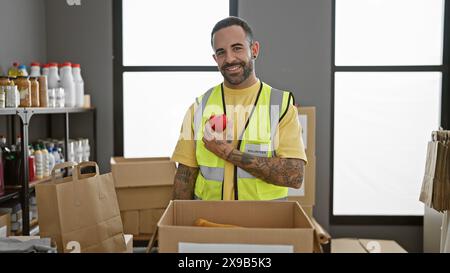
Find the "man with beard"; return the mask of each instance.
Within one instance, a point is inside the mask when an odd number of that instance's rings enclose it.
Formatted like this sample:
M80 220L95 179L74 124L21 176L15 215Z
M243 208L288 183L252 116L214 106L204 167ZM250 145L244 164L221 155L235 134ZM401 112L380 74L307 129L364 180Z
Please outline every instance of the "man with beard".
M307 161L301 136L301 130L292 93L278 90L259 80L256 76L254 65L260 49L260 44L254 40L253 33L246 21L236 17L228 17L218 22L214 27L211 34L211 44L214 52L213 56L224 79L222 83L210 89L196 100L186 113L183 123L181 134L171 160L179 163L174 183L173 199L225 200L282 200L287 198L288 187L299 189L303 181L304 166ZM211 124L211 116L220 117L226 115L226 124Z

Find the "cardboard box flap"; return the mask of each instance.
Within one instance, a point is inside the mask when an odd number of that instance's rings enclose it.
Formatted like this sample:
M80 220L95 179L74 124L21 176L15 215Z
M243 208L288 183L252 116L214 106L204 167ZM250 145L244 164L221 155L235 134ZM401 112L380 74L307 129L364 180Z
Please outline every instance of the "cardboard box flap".
M214 251L222 251L231 245L236 248L252 245L263 251L265 246L280 246L285 249L289 248L294 252L313 252L314 228L303 210L296 202L282 201L208 201L186 200L176 200L171 202L158 223L159 243L159 249L160 253L169 252L180 252L180 245L187 244L196 244L195 248L201 248L204 252L208 246L213 246ZM194 221L199 218L203 218L211 222L241 226L242 228L216 227L194 227Z
M237 202L229 201L206 201L186 200L180 201L176 200L171 202L166 212L172 214L173 222L161 222L161 225L188 226L193 226L195 221L199 218L203 218L211 222L234 225L251 228L268 228L272 229L277 228L283 229L302 228L313 228L312 224L304 211L296 202L284 201L279 202L269 201L241 201ZM170 218L164 216L161 218ZM167 211L174 210L171 212Z
M113 157L111 160L111 168L114 179L115 187L120 188L137 187L152 186L173 185L174 178L176 173L176 167L175 162L171 162L169 158L138 158L126 159L122 157Z

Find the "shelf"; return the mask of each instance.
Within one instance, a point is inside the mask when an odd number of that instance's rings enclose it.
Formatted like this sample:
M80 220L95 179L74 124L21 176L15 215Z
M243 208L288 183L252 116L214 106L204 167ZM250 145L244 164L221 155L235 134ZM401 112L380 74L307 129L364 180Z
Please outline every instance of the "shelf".
M51 114L70 113L77 113L88 112L93 110L96 109L92 107L90 108L47 108L35 107L31 107L29 108L4 108L0 109L0 115L14 115L22 113L27 113L29 112L33 114Z
M38 184L46 182L51 181L51 176L49 176L42 179L31 181L29 183L29 188L31 192L35 187ZM22 187L22 185L16 185L14 186L6 186L6 189L11 190L20 190ZM58 179L63 177L63 173L62 172L56 174L56 178Z
M14 191L16 192L5 193L4 195L0 196L0 203L2 203L19 196L19 191Z

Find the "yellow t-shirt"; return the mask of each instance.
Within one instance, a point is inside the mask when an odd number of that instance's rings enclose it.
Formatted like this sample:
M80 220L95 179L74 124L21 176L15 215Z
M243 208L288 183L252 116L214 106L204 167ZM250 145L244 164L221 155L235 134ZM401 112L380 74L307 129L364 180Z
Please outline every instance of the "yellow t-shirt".
M307 162L304 146L301 136L301 126L299 122L297 108L290 104L288 111L279 124L278 130L275 136L276 140L278 135L279 143L276 149L276 156L283 158L296 158L301 159ZM233 116L234 131L233 144L236 149L237 145L237 134L242 131L251 109L255 102L260 85L259 81L246 89L230 89L224 85L224 95L227 117ZM195 104L192 104L186 113L183 121L182 131L174 152L172 156L172 160L191 167L198 167L195 151L194 133L191 125L193 118ZM223 200L234 200L234 165L225 160L224 173L224 177ZM188 132L183 130L189 130Z

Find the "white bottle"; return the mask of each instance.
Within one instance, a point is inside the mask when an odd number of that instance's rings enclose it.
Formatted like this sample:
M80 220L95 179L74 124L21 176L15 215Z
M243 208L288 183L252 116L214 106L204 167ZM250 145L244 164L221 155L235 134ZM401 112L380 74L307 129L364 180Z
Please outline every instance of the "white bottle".
M65 92L64 88L60 87L55 89L55 107L58 108L64 108L65 106Z
M90 150L89 139L83 139L83 161L89 161L90 155Z
M75 160L78 164L79 163L83 162L83 141L84 140L80 139L74 143L76 144L75 148Z
M48 165L49 175L50 175L55 165L55 158L52 152L52 150L50 147L48 150Z
M62 163L61 160L61 159L56 147L54 147L52 151L52 153L54 157L55 161L55 165L61 163Z
M40 64L36 62L32 62L30 66L30 77L37 77L41 76L40 69Z
M58 67L57 63L50 63L49 65L48 84L48 89L57 88L61 87L59 85L60 78L58 72Z
M49 166L49 155L47 149L46 150L43 146L41 149L41 150L43 157L42 163L43 167L43 174L44 178L49 176L50 175Z
M78 107L83 107L84 105L84 82L81 75L81 69L80 64L72 64L72 72L75 84L75 95L76 99L75 106Z
M73 140L69 140L68 149L68 157L67 162L76 162L75 155L75 142Z
M62 88L64 88L65 102L65 107L75 107L75 84L72 73L72 69L71 64L70 62L65 62L67 63L64 63L61 69L61 79L60 83Z
M47 75L48 77L49 73L49 64L45 64L44 66L43 64L42 71L42 75Z
M43 155L39 147L37 145L35 152L34 151L36 169L36 179L42 179L43 177Z

